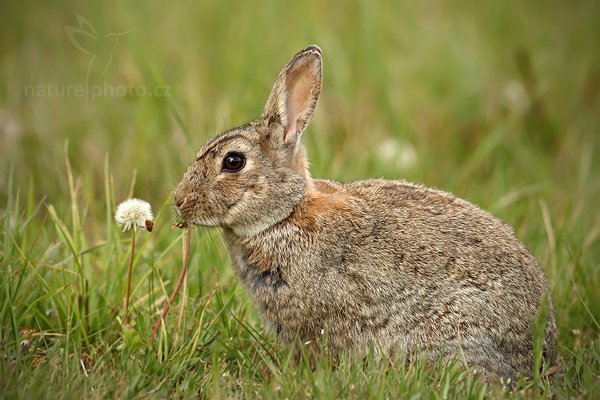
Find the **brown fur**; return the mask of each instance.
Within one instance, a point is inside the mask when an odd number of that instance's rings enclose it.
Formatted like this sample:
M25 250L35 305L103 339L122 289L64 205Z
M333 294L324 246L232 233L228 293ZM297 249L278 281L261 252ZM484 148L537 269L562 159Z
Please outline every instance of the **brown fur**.
M533 364L533 326L544 298L549 312L544 343L544 356L552 364L557 333L550 293L540 265L516 238L511 228L471 203L444 192L401 181L369 180L344 184L311 178L300 136L313 114L321 90L322 60L320 49L312 45L295 55L281 72L269 97L261 118L217 136L204 146L176 189L174 199L178 213L191 223L222 228L236 274L247 289L267 325L286 342L315 340L326 330L329 336L329 345L335 351L351 350L363 355L372 345L383 354L399 352L409 357L420 351L431 361L441 357L460 360L478 368L490 376L531 375ZM248 163L243 169L234 173L221 170L223 157L231 151L244 154Z

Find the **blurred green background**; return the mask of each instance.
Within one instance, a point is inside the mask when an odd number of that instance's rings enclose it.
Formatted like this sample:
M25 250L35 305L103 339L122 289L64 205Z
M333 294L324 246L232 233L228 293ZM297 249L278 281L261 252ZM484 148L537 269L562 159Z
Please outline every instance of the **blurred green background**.
M176 218L169 203L170 193L203 143L217 133L259 116L278 71L296 51L314 42L324 53L324 89L314 120L304 134L314 177L346 181L374 177L415 181L456 193L507 221L543 265L553 289L564 357L575 353L598 358L594 363L568 364L580 394L598 377L600 315L600 130L600 47L600 3L596 1L357 1L237 2L228 0L192 2L136 1L93 2L49 1L0 2L0 203L3 245L3 288L19 276L18 290L5 297L0 308L3 330L31 328L65 335L71 328L53 302L62 296L79 296L83 286L66 295L53 280L54 268L76 269L60 236L58 218L77 236L85 268L77 273L90 282L92 344L107 340L103 328L122 298L121 280L127 252L111 220L115 204L134 194L163 210L162 223L142 251L134 279L145 290L160 273L173 280L179 270L179 255L165 256L179 235L166 229ZM227 305L259 330L260 324L243 291L235 286L224 248L215 232L197 231L190 275L190 298L205 296L215 287L232 288L237 300ZM2 351L12 352L7 334L1 334ZM81 333L91 355L88 331ZM69 182L67 158L73 170L73 180Z
M258 116L278 71L295 51L314 42L324 50L325 86L318 112L304 139L309 148L315 176L349 180L368 176L405 177L460 191L485 191L498 186L498 196L517 184L563 180L568 186L576 184L583 149L592 149L598 127L598 90L600 59L597 42L600 32L598 1L425 2L255 2L211 1L177 3L124 1L99 4L63 1L3 2L0 24L0 115L3 198L8 166L14 159L17 182L35 181L37 195L54 202L64 193L64 145L68 139L70 160L99 196L106 154L118 182L117 193L121 198L134 168L138 170L137 194L156 203L171 189L204 141L220 131ZM97 98L67 94L68 86L85 88L90 56L75 46L66 33L66 27L79 27L78 15L96 32L97 40L80 35L82 46L95 55L89 84L105 91ZM120 87L140 88L146 92L167 89L163 96L139 96L132 89L125 95L110 95ZM518 181L498 182L497 169L516 171ZM105 35L123 33L114 47ZM532 157L545 160L544 169L530 163ZM392 150L382 151L381 144L391 144ZM457 171L471 162L471 169Z

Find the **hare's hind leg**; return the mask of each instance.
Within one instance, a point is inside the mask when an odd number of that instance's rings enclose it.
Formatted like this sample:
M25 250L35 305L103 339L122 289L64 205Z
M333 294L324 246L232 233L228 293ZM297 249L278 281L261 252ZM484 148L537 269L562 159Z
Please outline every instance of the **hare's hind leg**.
M440 362L444 365L452 364L459 365L469 372L475 374L482 376L486 381L497 381L501 378L515 380L520 370L515 367L513 360L507 359L506 355L492 339L485 337L472 337L468 336L437 343L428 343L420 346L415 350L410 351L407 353L409 361L423 356L429 365L439 365Z
M498 380L501 378L515 380L519 373L529 373L523 370L523 365L528 363L523 358L523 356L513 351L508 353L492 338L484 336L466 336L450 342L444 346L441 354L445 357L450 357L459 362L467 369L476 373L480 373L488 380Z

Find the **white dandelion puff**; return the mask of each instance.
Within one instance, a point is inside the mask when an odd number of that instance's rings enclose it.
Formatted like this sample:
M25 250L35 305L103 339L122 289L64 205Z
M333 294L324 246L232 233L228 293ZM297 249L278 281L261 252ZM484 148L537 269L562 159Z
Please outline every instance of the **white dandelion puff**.
M138 199L128 199L118 205L115 215L116 222L122 226L124 232L134 227L134 231L138 227L147 228L147 221L152 222L153 216L151 206L148 202Z
M153 216L151 206L148 202L138 199L128 199L118 205L115 215L116 222L122 226L124 231L134 228L131 234L131 248L127 279L127 286L125 298L125 322L128 322L129 303L131 291L131 279L134 261L135 245L135 239L137 227L145 227L148 231L152 231L153 225Z

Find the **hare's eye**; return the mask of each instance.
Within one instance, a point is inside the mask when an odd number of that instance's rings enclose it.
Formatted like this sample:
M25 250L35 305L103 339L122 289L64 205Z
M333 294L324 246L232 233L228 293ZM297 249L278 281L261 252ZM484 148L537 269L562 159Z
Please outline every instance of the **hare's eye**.
M246 160L243 154L231 152L227 153L223 160L222 167L223 171L232 172L236 172L241 170L245 166Z

